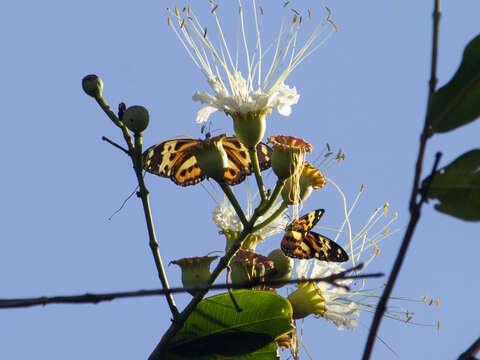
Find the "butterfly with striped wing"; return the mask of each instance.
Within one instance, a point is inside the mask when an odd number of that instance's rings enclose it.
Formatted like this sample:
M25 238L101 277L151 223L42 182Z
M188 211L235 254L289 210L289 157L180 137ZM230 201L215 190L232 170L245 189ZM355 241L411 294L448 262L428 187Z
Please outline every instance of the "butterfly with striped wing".
M151 147L144 152L143 157L143 168L148 172L162 177L169 178L176 184L182 186L188 186L197 184L206 178L205 173L201 170L193 153L192 148L202 142L211 140L208 133L205 140L191 139L177 139L165 141ZM227 137L223 140L222 144L228 158L228 166L224 175L225 183L231 186L239 184L249 175L253 172L252 165L247 148L235 137ZM260 170L265 170L271 167L271 159L272 149L267 145L260 142L257 146L257 154L259 162Z
M333 262L344 262L348 260L349 256L343 248L330 239L311 230L318 222L324 213L325 209L319 209L310 212L288 225L286 229L285 234L281 242L281 248L286 255L293 258L304 259L310 259L315 258L319 260Z

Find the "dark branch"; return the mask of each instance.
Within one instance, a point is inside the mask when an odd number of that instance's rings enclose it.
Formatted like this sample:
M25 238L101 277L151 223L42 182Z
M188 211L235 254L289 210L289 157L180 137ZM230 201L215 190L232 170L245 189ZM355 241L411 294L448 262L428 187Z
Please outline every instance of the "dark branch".
M480 350L480 336L463 354L462 353L458 359L459 360L477 360L475 357L475 356Z
M362 360L369 360L372 352L374 343L377 337L378 330L383 316L386 310L388 300L390 296L404 260L414 232L421 214L421 208L426 197L426 192L421 190L419 185L423 166L424 157L427 141L430 135L430 126L428 122L428 116L437 81L437 64L438 44L440 13L440 0L434 0L433 23L432 53L431 66L431 74L425 120L423 130L420 139L420 144L415 167L415 171L409 206L410 214L410 219L393 267L387 283L377 306L363 354ZM439 159L438 153L433 169L436 169ZM422 195L420 200L417 200L419 194ZM433 180L433 173L429 183Z
M182 287L163 290L158 289L154 290L143 290L124 292L119 292L100 294L95 294L89 293L82 295L45 297L10 299L0 299L0 308L12 308L27 307L59 303L70 304L92 303L96 304L100 302L109 301L116 299L123 298L141 297L159 295L167 295L172 293L191 292L208 289L212 290L225 289L241 289L250 288L261 285L294 284L312 282L326 282L334 286L347 288L343 285L337 283L341 280L380 277L384 275L381 273L377 273L358 275L346 275L349 273L358 270L363 264L361 265L327 277L320 278L293 280L286 281L282 280L269 281L265 281L257 279L242 283L213 285L209 287L205 286L199 286L184 288Z

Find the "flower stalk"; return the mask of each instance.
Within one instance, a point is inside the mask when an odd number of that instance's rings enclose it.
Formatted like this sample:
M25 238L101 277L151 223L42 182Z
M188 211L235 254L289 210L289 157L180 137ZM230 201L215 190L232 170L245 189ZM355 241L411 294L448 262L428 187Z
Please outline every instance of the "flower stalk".
M94 98L101 108L117 127L121 129L126 143L128 147L128 154L131 158L139 186L139 197L141 198L149 237L149 243L156 266L160 281L164 290L169 290L169 285L159 251L158 242L156 238L149 200L149 193L144 182L142 171L142 134L135 134L135 144L133 143L131 135L126 127L113 112L110 107L101 94L97 94ZM176 305L172 294L168 293L166 296L167 301L174 319L178 316L179 312Z
M262 202L267 200L267 198L265 188L263 182L259 165L258 158L256 150L256 147L252 148L249 148L248 151L249 155L252 165L258 187L262 201Z

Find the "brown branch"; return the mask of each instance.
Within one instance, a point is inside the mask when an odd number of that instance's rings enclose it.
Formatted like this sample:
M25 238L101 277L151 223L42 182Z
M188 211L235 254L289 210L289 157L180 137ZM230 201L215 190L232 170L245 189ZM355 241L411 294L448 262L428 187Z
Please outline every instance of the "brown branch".
M265 281L259 279L255 279L246 282L230 284L220 284L208 286L182 287L165 289L145 290L122 292L118 292L99 294L87 293L83 295L44 297L30 298L8 299L0 299L0 309L28 307L52 304L80 304L91 303L95 304L106 301L111 301L115 299L151 296L158 295L168 295L172 293L193 292L208 289L208 290L229 289L246 289L257 286L262 285L293 284L312 282L326 282L335 286L346 286L338 284L338 281L348 279L356 279L378 277L384 276L382 273L376 273L357 275L347 275L347 273L353 272L359 269L358 266L342 272L325 277L319 278L290 280L288 281L283 280Z
M480 353L480 337L463 353L462 353L458 359L459 360L476 360L475 356L479 351Z
M430 180L429 180L424 188L420 190L420 180L427 141L430 135L428 120L428 116L437 81L436 73L437 69L438 39L439 34L440 10L440 0L434 0L432 49L431 72L425 121L422 133L420 139L420 145L415 168L415 172L411 195L409 208L410 212L410 219L399 251L387 283L377 306L363 354L362 360L369 360L373 349L373 347L382 318L386 310L387 304L405 257L417 224L421 214L421 208L425 200L432 180L439 162L441 154L437 153ZM422 195L420 199L418 201L418 195Z

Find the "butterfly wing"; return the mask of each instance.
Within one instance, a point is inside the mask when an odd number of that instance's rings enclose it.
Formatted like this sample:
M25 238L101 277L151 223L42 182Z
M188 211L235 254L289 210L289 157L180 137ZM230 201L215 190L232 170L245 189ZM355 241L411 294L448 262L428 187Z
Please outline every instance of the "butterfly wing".
M308 247L309 258L315 258L319 260L325 261L336 262L343 262L348 261L349 257L345 250L340 246L332 240L322 235L315 232L309 232L302 243L303 248Z
M248 175L252 174L253 170L248 150L236 137L227 137L222 143L228 158L228 168L225 173L225 179L227 184L231 186L241 183ZM260 170L267 170L271 165L271 159L272 149L267 145L263 143L259 143L257 146L257 158L258 156Z
M200 140L188 139L176 139L162 142L147 149L143 155L143 167L146 171L162 177L169 178L178 185L183 186L187 186L196 184L202 181L206 176L199 167L195 157L187 150L200 142Z
M325 211L324 209L319 209L310 212L298 219L293 221L287 228L281 243L281 247L286 256L302 259L308 259L315 258L322 261L343 262L349 259L348 255L343 248L330 239L318 233L310 231L318 222L323 215Z

